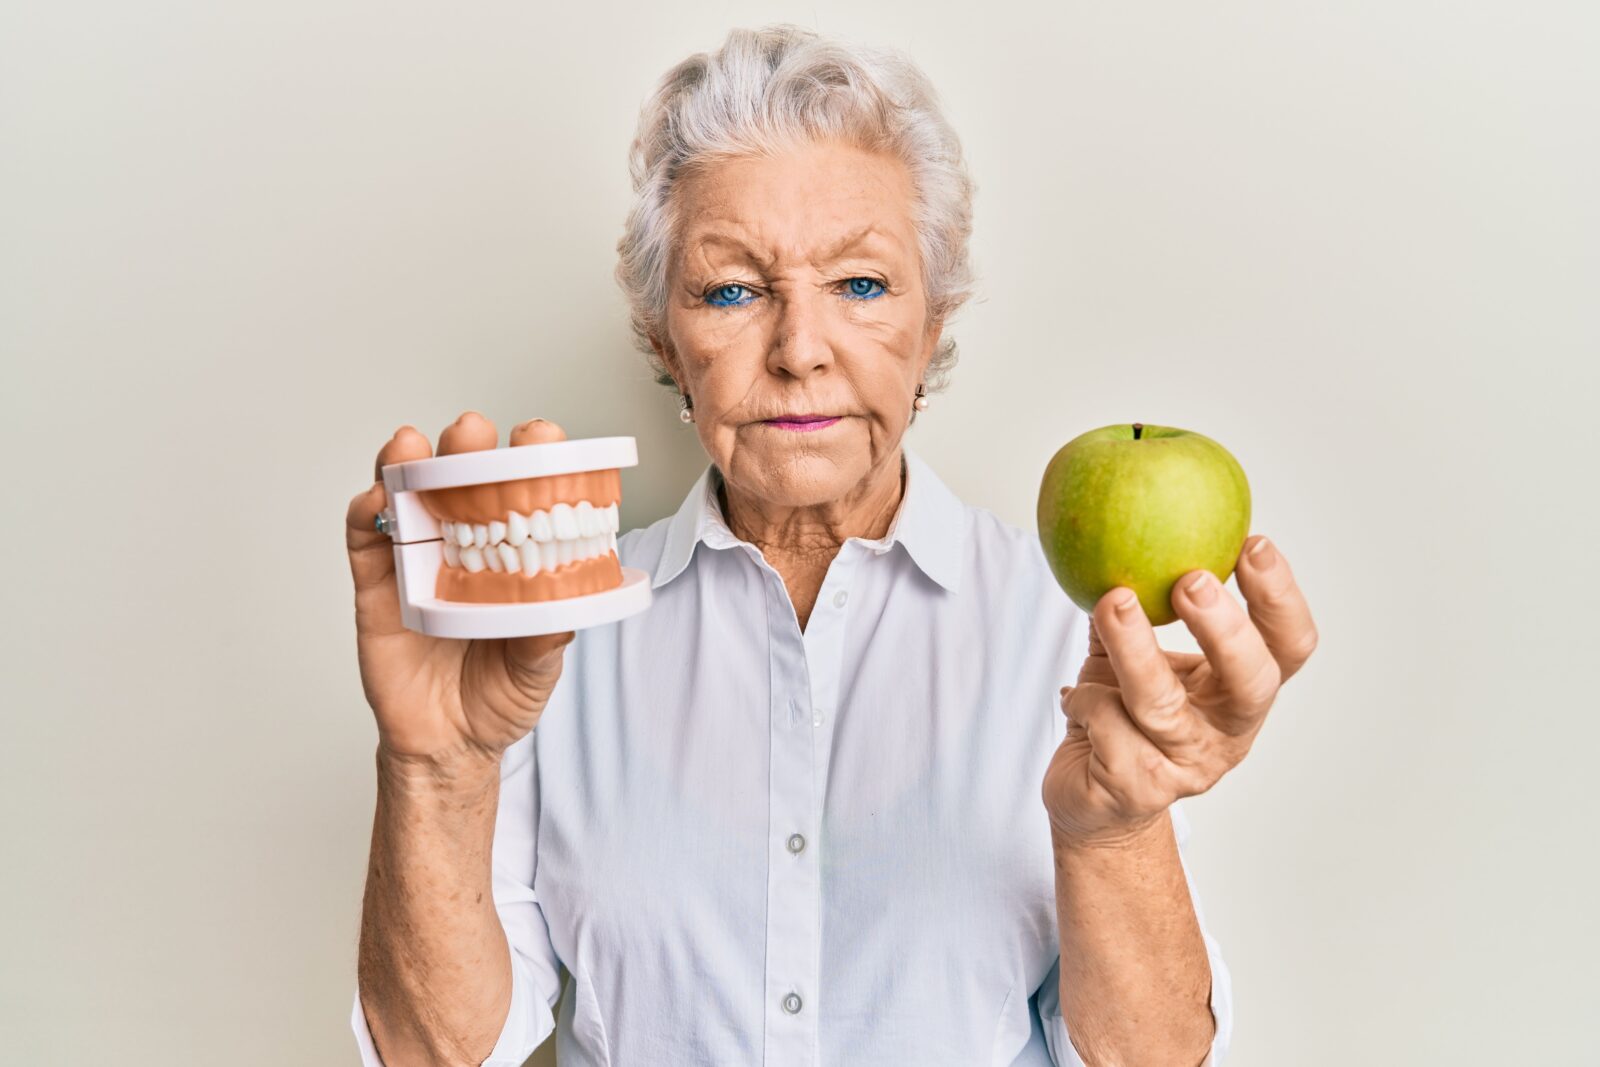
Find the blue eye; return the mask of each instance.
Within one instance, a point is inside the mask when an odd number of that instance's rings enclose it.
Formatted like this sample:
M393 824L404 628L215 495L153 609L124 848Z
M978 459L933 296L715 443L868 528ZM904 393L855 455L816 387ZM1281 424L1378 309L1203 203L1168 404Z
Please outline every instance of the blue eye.
M706 299L712 306L723 307L736 306L749 302L737 299L737 295L724 295L741 291L749 291L742 285L733 283L718 288L707 294Z
M858 277L847 280L848 292L852 299L875 299L886 291L881 283L875 279L864 277ZM877 291L872 290L873 285L877 287Z
M730 283L709 291L704 298L709 305L717 307L742 307L754 299L754 295L748 287L738 283ZM846 280L846 297L856 300L872 300L887 293L884 283L868 277L857 277Z

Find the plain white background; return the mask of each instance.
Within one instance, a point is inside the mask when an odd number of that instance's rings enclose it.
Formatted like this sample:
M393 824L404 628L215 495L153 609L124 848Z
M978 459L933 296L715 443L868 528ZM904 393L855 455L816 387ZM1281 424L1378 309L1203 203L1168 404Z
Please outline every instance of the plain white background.
M648 523L676 505L705 458L630 344L611 266L629 196L624 158L640 103L667 67L739 26L786 20L909 51L941 88L979 185L974 246L982 294L953 324L963 361L909 438L962 497L1030 530L1039 476L1055 448L1086 428L1134 420L1193 428L1226 444L1249 472L1257 530L1277 539L1308 593L1322 634L1314 662L1285 688L1249 759L1193 805L1195 875L1236 982L1234 1065L1592 1063L1600 1059L1594 830L1597 325L1600 21L1585 3L1347 3L646 5L82 2L0 6L0 311L6 560L0 776L0 1058L19 1063L353 1063L347 1020L373 798L374 726L359 689L341 520L382 442L405 421L433 434L469 407L508 425L537 413L579 435L636 434L644 462L624 476L624 526ZM1194 648L1180 623L1161 632L1169 647Z

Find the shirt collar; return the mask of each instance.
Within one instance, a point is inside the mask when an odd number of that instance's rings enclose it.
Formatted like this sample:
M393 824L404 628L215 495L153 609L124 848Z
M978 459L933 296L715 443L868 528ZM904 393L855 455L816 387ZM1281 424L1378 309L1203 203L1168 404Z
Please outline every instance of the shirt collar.
M952 594L959 590L966 528L964 505L914 450L902 444L906 481L902 501L888 533L880 540L863 542L867 547L887 552L899 542L922 571ZM728 528L715 492L722 475L712 463L707 465L670 521L661 558L654 571L651 588L659 588L686 569L696 545L702 541L712 548L728 548L744 543Z

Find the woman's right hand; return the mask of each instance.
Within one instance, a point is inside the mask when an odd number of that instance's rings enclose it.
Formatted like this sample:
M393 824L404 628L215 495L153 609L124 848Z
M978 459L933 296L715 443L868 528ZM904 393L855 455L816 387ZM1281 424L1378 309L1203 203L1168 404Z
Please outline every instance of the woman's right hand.
M452 767L460 763L498 762L505 750L533 730L561 673L565 646L575 638L575 632L506 639L468 640L430 637L402 626L391 537L374 529L375 516L388 504L380 472L385 465L431 457L433 453L427 437L405 425L379 450L372 487L352 498L347 512L346 542L354 583L358 657L364 693L377 718L380 752L411 763ZM499 435L492 422L475 412L466 412L440 434L438 455L496 448ZM512 446L566 439L559 425L535 418L516 426L509 437Z

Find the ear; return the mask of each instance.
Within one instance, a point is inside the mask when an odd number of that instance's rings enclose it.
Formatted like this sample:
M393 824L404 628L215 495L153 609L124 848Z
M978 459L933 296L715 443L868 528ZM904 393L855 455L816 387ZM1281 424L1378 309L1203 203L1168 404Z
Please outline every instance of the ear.
M942 337L944 323L942 319L931 319L925 333L923 351L921 355L919 374L919 380L924 376Z
M676 353L656 333L650 333L647 338L661 363L678 384L679 392L683 391L683 377L676 358Z

